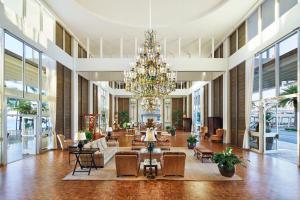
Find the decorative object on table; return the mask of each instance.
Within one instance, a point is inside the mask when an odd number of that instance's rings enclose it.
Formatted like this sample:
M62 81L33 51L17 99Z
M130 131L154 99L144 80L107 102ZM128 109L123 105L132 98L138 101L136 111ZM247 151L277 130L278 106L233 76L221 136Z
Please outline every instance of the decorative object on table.
M188 149L194 149L196 145L197 141L198 143L197 136L195 135L190 135L187 140L188 144Z
M89 131L93 134L93 138L95 134L98 135L100 134L101 127L101 119L100 114L86 114L84 115L83 116L83 124L82 129L85 130Z
M155 177L153 173L152 164L152 152L154 148L156 140L156 139L155 135L154 130L152 130L148 129L146 133L146 135L144 139L144 143L145 141L148 145L148 150L150 154L150 158L148 159L150 159L149 168L149 173L147 174L147 178L152 179L156 178Z
M164 97L168 95L176 89L176 82L177 76L176 72L172 71L167 63L160 53L160 46L156 39L156 35L155 31L151 27L151 0L149 0L149 14L150 12L149 21L149 30L145 32L145 40L142 48L139 48L137 57L136 62L132 64L130 69L128 71L124 71L124 81L126 86L126 90L134 94L135 98L142 99L145 101L146 109L155 110L159 104L159 99Z
M235 173L235 166L239 164L244 164L244 161L233 153L232 154L232 149L231 147L227 147L225 151L217 153L216 152L212 158L212 161L218 164L218 167L220 172L222 176L228 177L232 177Z
M83 147L83 146L86 139L86 133L84 132L79 132L78 135L77 140L78 138L78 147L80 150L81 152Z
M112 135L113 130L112 127L108 127L107 130L107 139L110 139Z
M146 126L146 128L154 128L155 127L154 120L153 118L149 118L151 119L147 119Z

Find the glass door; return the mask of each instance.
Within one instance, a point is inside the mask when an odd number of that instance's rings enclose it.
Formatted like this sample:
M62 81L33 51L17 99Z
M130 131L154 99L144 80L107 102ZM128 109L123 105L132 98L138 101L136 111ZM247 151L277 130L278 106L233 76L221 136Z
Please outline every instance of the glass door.
M278 147L278 123L277 116L278 104L277 100L270 99L272 100L267 100L265 101L264 112L264 152L267 153L277 151Z
M6 120L7 154L7 163L9 163L22 159L27 156L34 155L37 153L37 109L38 105L36 101L30 101L21 99L9 98L8 97L7 101L6 110Z

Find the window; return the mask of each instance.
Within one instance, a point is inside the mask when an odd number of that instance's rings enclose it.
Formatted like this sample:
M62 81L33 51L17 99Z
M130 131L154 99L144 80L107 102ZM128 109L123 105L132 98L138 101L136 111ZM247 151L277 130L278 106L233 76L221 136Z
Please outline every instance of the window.
M270 97L274 97L276 92L275 87L275 47L273 46L265 51L261 54L262 62L262 88L263 94L262 92L263 98Z
M62 49L63 49L63 28L60 24L56 23L56 45Z
M247 20L247 37L248 41L249 41L255 37L258 33L258 10L257 10L253 12Z
M36 29L34 30L40 31L40 26L41 12L39 3L35 0L26 0L26 19L29 24L34 28Z
M230 36L230 55L234 54L236 51L237 50L236 45L236 31L234 31Z
M285 94L288 92L289 94L298 92L297 91L297 86L296 88L297 80L297 44L298 34L295 34L279 43L279 57L280 55L279 62L279 80L280 94Z
M294 6L296 5L298 0L280 0L279 2L280 12L280 16L282 16L284 14L290 9Z
M46 9L43 9L42 18L42 23L43 27L42 25L43 32L48 39L53 42L54 38L54 29L55 21L54 19L49 13Z
M22 97L23 95L23 43L15 38L6 33L5 34L5 46L4 67L4 83L5 91L6 95L10 95L18 97Z
M23 0L3 0L5 6L9 8L11 10L15 12L19 17L23 17Z
M238 49L239 49L245 45L246 41L246 31L245 33L246 29L245 31L246 25L245 27L245 22L244 22L239 26L238 31Z
M275 0L266 0L261 6L262 23L262 30L264 29L274 22L275 18Z
M24 76L24 92L25 98L27 97L30 99L38 99L39 97L39 84L38 86L39 80L39 52L26 45L25 46L25 57Z
M65 31L65 52L69 54L70 55L72 55L72 47L71 43L72 37L69 33Z

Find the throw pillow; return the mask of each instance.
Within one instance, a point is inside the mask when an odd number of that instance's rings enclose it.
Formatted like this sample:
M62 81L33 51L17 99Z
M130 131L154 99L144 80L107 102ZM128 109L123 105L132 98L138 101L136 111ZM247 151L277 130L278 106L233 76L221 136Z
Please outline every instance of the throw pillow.
M107 147L108 147L106 141L107 140L103 137L104 138L100 138L101 144L105 150Z
M103 151L104 149L101 143L101 140L99 138L97 141L97 145L99 149L99 151Z

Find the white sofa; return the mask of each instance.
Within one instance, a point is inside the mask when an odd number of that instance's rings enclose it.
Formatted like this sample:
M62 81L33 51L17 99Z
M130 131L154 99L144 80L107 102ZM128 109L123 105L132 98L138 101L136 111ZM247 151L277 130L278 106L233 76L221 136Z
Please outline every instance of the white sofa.
M104 137L101 138L96 140L88 143L84 145L83 149L90 149L88 148L98 149L95 153L94 158L94 162L95 160L96 167L104 167L106 163L107 163L113 158L115 154L118 150L119 145L118 141L108 141L108 143ZM87 155L81 155L80 157L80 161L82 166L87 167L91 165L91 158Z

